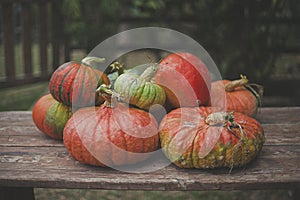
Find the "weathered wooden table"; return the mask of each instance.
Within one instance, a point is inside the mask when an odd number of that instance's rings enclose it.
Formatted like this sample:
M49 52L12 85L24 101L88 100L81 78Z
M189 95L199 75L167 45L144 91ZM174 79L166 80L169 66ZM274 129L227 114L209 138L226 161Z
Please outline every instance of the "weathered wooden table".
M260 155L254 161L244 168L234 169L229 175L229 169L201 170L193 170L179 169L172 164L160 170L149 173L127 173L116 170L90 166L81 164L73 160L69 155L62 142L53 140L41 133L33 124L30 111L22 112L0 112L0 199L17 199L18 194L24 199L34 199L33 188L37 187L46 188L80 188L87 189L154 190L218 190L281 189L291 189L295 191L295 199L299 199L300 179L300 107L284 107L280 108L262 108L257 118L263 125L266 137L266 142Z

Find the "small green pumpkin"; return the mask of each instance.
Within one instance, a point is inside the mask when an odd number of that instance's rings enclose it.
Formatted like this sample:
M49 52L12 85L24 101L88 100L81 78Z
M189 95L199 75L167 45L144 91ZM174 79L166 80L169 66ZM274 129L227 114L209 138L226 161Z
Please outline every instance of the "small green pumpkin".
M114 88L115 92L119 94L121 99L126 102L133 105L145 110L149 110L153 105L157 104L164 105L166 99L166 95L164 89L160 86L155 83L153 79L158 69L158 64L149 64L149 67L141 74L134 73L130 72L120 75L116 80L114 84Z

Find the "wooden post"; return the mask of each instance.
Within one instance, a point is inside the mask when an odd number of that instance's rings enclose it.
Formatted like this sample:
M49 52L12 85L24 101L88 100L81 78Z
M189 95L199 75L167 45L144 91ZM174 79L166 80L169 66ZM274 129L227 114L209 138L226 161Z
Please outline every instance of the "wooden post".
M48 69L47 68L48 64L47 49L48 40L47 27L47 1L43 0L41 0L38 2L39 18L39 44L40 62L41 75L43 78L47 77L48 73Z
M13 13L13 3L11 2L2 2L2 17L3 29L2 27L3 32L4 46L4 50L6 78L7 82L13 82L15 79L15 66L14 55L15 57L14 50L14 29L13 24L14 26Z
M31 29L31 6L29 2L28 1L24 1L21 5L21 27L22 27L21 31L22 44L23 58L24 70L26 78L31 79L33 74L32 67L32 48Z
M33 188L21 188L5 187L1 187L0 190L0 199L7 200L21 200L19 199L26 200L34 200L34 193Z
M59 1L52 1L51 9L52 13L52 57L52 66L54 71L59 65L60 46L60 30L61 26L60 20L61 20L59 16L60 16L60 10Z
M64 62L66 62L70 61L70 41L68 35L64 33Z

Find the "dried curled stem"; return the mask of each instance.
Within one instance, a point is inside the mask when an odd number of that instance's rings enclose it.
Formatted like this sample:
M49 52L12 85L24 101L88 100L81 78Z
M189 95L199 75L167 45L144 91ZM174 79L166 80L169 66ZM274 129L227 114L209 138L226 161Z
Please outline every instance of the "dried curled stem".
M233 147L231 157L231 163L229 174L231 174L232 170L233 169L236 155L240 150L241 152L242 145L244 144L245 140L245 135L243 129L241 125L237 123L235 123L231 126L238 127L241 135L241 137L239 137L239 140L237 144ZM233 133L233 132L234 131L230 132ZM236 135L235 133L234 135Z
M240 75L241 78L237 80L235 80L228 82L225 86L225 91L227 92L231 92L235 90L235 88L242 86L245 86L249 82L246 76L244 75Z

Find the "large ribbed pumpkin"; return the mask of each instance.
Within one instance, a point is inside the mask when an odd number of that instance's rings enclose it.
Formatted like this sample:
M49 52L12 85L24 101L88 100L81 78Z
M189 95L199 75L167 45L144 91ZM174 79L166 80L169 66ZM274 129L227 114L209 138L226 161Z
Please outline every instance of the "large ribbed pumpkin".
M261 103L262 93L262 87L258 85L255 85L259 91L254 90L253 85L248 84L248 80L245 76L241 75L241 79L231 81L229 80L224 80L216 81L212 83L211 94L211 102L212 106L215 106L224 108L228 111L235 111L240 112L252 117L256 115L258 107ZM225 97L223 96L225 92Z
M52 74L49 85L49 90L53 97L58 101L68 106L81 107L99 105L104 102L104 99L96 93L97 87L102 84L109 84L109 80L105 74L98 70L86 64L75 62L67 62L62 65Z
M210 100L210 93L209 93L211 85L209 72L206 66L199 58L194 55L190 53L172 53L163 59L159 64L160 66L155 77L155 82L160 85L164 87L165 91L166 91L167 101L173 108L184 107L192 107L200 105L208 105Z
M133 164L146 160L158 147L158 125L154 117L148 112L135 108L130 108L122 103L107 103L107 102L98 107L88 107L78 110L67 123L64 130L64 143L67 149L73 158L83 163L100 166L117 166Z
M152 106L156 104L163 105L165 104L166 97L164 89L162 87L155 83L153 79L156 73L158 68L158 64L149 64L148 68L146 68L144 72L140 73L142 74L135 73L134 69L126 73L120 75L116 80L114 85L114 89L120 96L123 100L142 109L149 110Z
M70 107L66 106L61 103L57 102L51 95L52 94L48 94L43 96L35 103L35 104L32 110L32 117L34 122L38 129L47 135L54 139L63 139L63 130L65 125L68 120L72 115L72 110Z
M243 114L235 112L231 113L220 111L211 107L198 107L196 108L180 108L172 111L165 116L160 125L160 140L163 151L168 158L178 166L184 168L198 168L235 167L243 166L248 163L256 157L262 148L264 141L264 133L262 127L258 121Z

